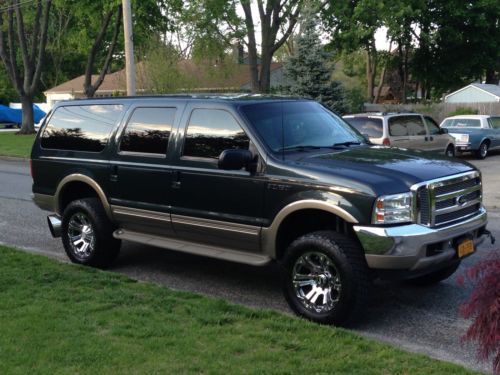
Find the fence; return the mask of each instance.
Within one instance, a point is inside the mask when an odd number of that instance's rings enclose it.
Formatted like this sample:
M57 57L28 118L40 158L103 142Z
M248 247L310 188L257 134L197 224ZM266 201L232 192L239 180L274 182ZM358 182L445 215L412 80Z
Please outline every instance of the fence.
M478 114L491 115L500 115L500 102L492 102L490 103L445 103L423 104L377 104L365 103L364 107L365 111L397 112L404 112L408 111L413 112L427 114L434 118L436 121L440 122L451 113L460 108L468 108L477 111Z

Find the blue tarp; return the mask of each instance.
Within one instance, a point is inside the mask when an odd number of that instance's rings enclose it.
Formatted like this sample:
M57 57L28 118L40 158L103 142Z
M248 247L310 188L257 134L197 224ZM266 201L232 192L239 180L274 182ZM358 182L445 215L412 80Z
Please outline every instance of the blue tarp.
M0 105L0 123L7 123L22 124L22 109L15 109L8 107L4 105ZM47 114L37 106L33 104L34 118L34 122L36 123L40 122L42 118Z

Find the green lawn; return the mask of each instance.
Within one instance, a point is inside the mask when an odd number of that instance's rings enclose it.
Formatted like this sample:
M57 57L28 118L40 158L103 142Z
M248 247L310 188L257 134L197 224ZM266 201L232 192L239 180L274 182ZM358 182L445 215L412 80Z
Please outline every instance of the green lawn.
M9 156L29 158L31 152L31 148L35 137L35 135L19 135L14 132L7 132L5 133L0 133L0 156Z
M230 304L222 300L167 289L152 284L137 282L120 275L61 263L42 257L0 246L0 373L93 373L316 373L395 374L463 374L470 372L458 366L401 351L395 348L363 338L345 330L314 324L275 312L256 310Z

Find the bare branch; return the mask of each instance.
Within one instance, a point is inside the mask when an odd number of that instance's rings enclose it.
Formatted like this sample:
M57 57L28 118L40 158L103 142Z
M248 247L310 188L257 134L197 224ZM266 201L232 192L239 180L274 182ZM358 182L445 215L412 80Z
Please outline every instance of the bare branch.
M122 14L122 7L121 4L118 8L114 28L112 39L103 67L96 82L92 85L93 87L93 91L95 91L99 88L102 83L107 72L113 56L114 50L116 46L121 24Z
M30 59L30 65L33 66L35 65L36 49L38 45L38 41L40 30L40 20L42 13L42 5L41 1L37 1L37 6L33 30L32 41Z
M44 55L47 42L48 29L48 25L52 0L45 0L46 4L45 11L41 22L42 26L42 32L40 38L39 46L38 51L38 59L37 63L29 91L30 95L33 95L41 75L42 68L44 59Z

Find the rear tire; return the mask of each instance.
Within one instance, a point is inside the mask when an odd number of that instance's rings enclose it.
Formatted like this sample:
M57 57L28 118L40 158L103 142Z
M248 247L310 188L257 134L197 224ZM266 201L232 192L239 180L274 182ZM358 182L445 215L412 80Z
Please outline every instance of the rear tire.
M71 202L64 211L62 219L62 240L66 253L72 262L79 264L102 268L109 266L119 254L121 242L113 237L114 226L108 218L106 213L99 199L95 198L86 198Z
M454 274L460 265L460 261L457 261L456 263L444 268L425 275L413 279L405 280L410 284L418 286L430 286L440 282L448 278Z
M319 231L302 236L293 242L288 248L282 263L282 285L285 297L291 309L299 315L309 320L319 323L326 324L345 325L354 321L359 317L366 306L371 285L370 271L367 266L363 251L357 242L346 236L330 231Z
M487 157L489 148L489 144L486 142L482 142L479 148L476 152L476 157L479 159L484 159Z

